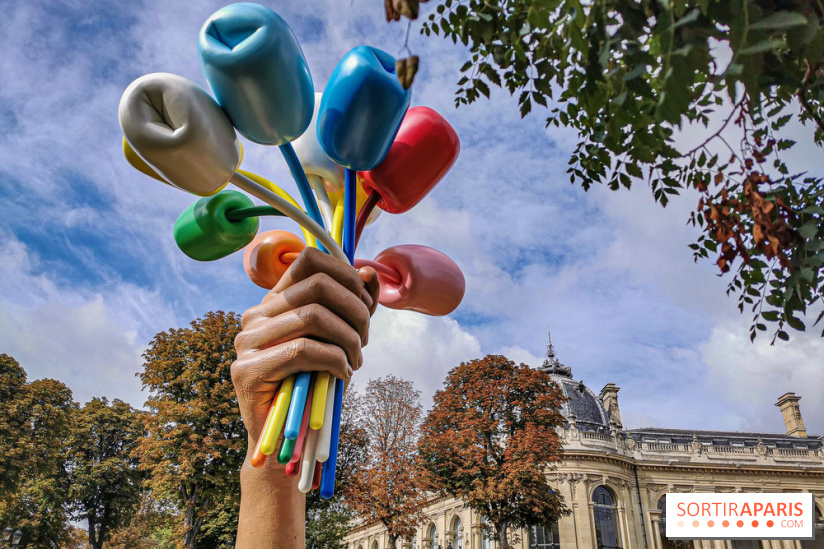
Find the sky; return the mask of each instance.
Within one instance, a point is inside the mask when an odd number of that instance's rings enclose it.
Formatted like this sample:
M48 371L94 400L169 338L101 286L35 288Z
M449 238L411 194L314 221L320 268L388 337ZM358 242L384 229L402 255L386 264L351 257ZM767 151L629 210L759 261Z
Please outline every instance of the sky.
M713 262L694 263L688 246L699 234L685 222L698 197L688 193L661 209L644 183L619 193L596 187L588 192L570 184L564 170L577 136L569 130L544 127L545 111L520 119L515 101L505 91L493 90L493 99L454 109L454 92L466 51L446 40L417 33L431 3L410 31L409 48L421 58L411 103L435 108L457 129L462 145L460 158L445 179L415 209L397 216L384 213L365 233L357 256L371 258L390 245L423 244L443 251L457 262L466 276L467 292L460 309L445 318L380 308L373 318L364 368L355 375L357 385L391 373L414 381L427 408L450 367L491 353L539 367L546 352L548 326L559 359L596 392L607 383L618 384L623 426L784 432L781 415L773 405L783 392L796 391L809 432L824 435L824 342L814 333L792 333L792 341L771 346L768 336L749 343L749 320L725 294L728 277L720 277ZM97 396L120 398L140 408L147 397L135 375L141 369L143 353L155 333L185 324L211 310L243 312L266 294L247 279L239 253L214 263L195 263L176 248L171 229L175 219L195 198L133 171L122 156L116 105L132 80L150 72L175 72L208 89L197 60L196 38L203 21L224 3L196 0L112 2L108 0L34 0L6 4L0 28L5 39L0 64L0 352L15 356L32 380L49 376L67 383L80 403ZM266 1L290 24L303 48L317 90L321 90L338 60L351 48L365 43L402 57L406 25L385 23L381 1L340 1ZM244 141L244 168L272 179L297 195L279 151ZM821 173L805 129L792 126L788 131L801 143L787 160ZM262 229L298 230L283 218L261 222ZM679 139L700 142L700 132L689 128Z

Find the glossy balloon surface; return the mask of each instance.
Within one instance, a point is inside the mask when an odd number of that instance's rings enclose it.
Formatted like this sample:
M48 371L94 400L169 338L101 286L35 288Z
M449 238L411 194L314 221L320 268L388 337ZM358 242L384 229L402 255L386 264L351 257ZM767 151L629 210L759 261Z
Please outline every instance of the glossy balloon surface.
M258 230L259 222L257 217L251 217L236 221L227 220L226 212L254 206L253 202L243 193L231 190L224 190L214 196L202 198L191 205L178 217L173 229L174 238L178 246L188 257L200 261L213 261L229 255L241 249L252 241Z
M358 46L344 56L333 71L324 91L318 118L317 137L327 156L342 166L359 171L368 170L378 165L388 153L410 101L411 92L402 88L395 73L395 59L386 52L366 46Z
M380 253L374 260L396 271L400 278L400 282L393 281L379 273L379 279L381 283L379 302L389 308L415 311L434 316L441 316L449 314L459 306L465 293L465 279L457 264L440 251L422 245L402 245L389 248ZM364 266L363 262L355 260L355 267Z
M382 197L378 207L390 213L398 214L408 211L424 198L449 170L457 159L460 149L460 142L457 134L450 124L435 111L427 107L418 106L408 110L392 146L388 154L382 163L373 169L362 174L364 187L371 193L373 189Z
M276 230L259 233L246 248L244 254L244 268L250 279L257 285L266 289L270 289L274 287L292 263L284 260L283 254L290 253L300 253L305 247L304 242L296 235L287 231Z
M201 196L208 196L216 193L226 185L240 162L239 147L234 129L224 113L210 95L194 83L180 76L167 73L153 73L139 78L128 86L120 101L118 112L121 129L132 150L171 185Z
M126 139L123 137L122 145L124 156L132 167L148 176L168 185L169 183L166 181L133 150Z
M307 130L293 142L293 146L306 174L320 176L324 181L324 185L328 194L343 190L344 182L344 168L330 159L323 150L317 138L317 120L323 93L315 92L315 106L312 120Z
M314 101L314 90L311 76L304 55L292 30L280 16L269 8L255 3L235 3L218 10L204 24L199 34L198 47L202 70L215 96L233 124L242 135L254 142L269 145L280 145L294 140L306 130L312 117Z

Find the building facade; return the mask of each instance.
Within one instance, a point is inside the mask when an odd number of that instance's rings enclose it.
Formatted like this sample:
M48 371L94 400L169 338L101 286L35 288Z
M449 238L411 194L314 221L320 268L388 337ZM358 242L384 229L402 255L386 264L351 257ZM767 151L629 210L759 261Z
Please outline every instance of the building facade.
M550 340L543 368L569 398L563 409L565 424L559 431L563 441L564 459L546 473L550 484L562 493L570 513L549 529L540 527L515 533L517 549L824 549L824 436L807 435L797 397L793 392L781 396L777 403L787 428L785 434L730 432L657 428L623 429L618 400L619 386L608 384L596 394L582 382L574 380L570 368L558 362ZM813 492L816 503L816 539L812 541L771 540L753 541L678 541L665 538L665 494L679 492ZM398 541L398 549L497 549L497 544L483 536L483 517L452 498L432 499L425 510L427 517L412 540ZM386 531L381 524L356 524L345 539L348 549L385 549L390 546Z

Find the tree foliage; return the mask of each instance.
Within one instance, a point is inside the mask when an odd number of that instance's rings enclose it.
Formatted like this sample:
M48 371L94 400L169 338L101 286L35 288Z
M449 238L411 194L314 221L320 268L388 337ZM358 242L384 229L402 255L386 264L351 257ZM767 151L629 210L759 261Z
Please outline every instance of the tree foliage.
M368 454L365 465L355 472L351 487L346 494L346 500L366 523L381 522L387 529L390 549L395 549L398 538L411 538L424 517L422 511L426 499L419 467L416 457L418 436L423 411L420 401L420 392L416 390L411 382L390 375L369 382L366 387L363 402L363 422L368 442Z
M191 323L189 328L172 329L156 334L144 356L144 370L139 374L144 387L152 393L146 404L150 412L142 416L146 436L140 438L135 453L140 459L142 469L152 474L147 484L158 499L173 502L183 513L183 545L187 548L200 547L199 537L209 538L209 543L223 543L235 535L240 492L239 472L246 453L246 437L231 379L230 366L235 359L234 338L240 330L240 319L235 313L209 312Z
M165 506L154 498L150 492L144 491L141 496L137 511L129 523L113 531L107 545L107 549L180 549L182 542L182 518L176 509Z
M573 127L580 135L567 169L571 181L588 189L597 182L617 190L645 180L662 206L687 188L697 191L700 200L689 221L703 230L692 247L695 259L713 258L722 272L735 270L726 293L737 296L739 309L753 313L751 340L771 322L775 338L789 339L786 327L806 330L808 308L819 309L824 288L824 186L821 179L784 163L784 155L796 144L782 132L791 121L810 128L811 140L820 147L824 136L824 30L821 25L823 7L819 0L609 0L591 3L578 0L441 0L421 30L427 35L442 35L469 48L469 59L462 67L455 103L460 106L490 95L491 86L503 87L517 97L522 117L538 105L550 109L547 125ZM678 138L688 125L691 133L702 133L699 146L685 147Z
M129 523L137 508L140 501L143 473L139 470L137 456L133 454L138 439L142 434L142 425L136 410L123 401L115 399L110 405L106 398L94 398L73 414L71 432L67 445L68 473L68 506L73 519L86 521L90 549L101 549L112 531Z
M431 487L437 491L462 500L470 507L480 512L493 525L500 548L509 549L509 528L535 525L548 526L566 511L562 497L547 484L546 470L561 457L561 442L555 428L562 425L563 419L559 411L564 398L560 390L546 373L522 364L518 365L502 356L490 355L461 365L449 371L444 388L435 394L433 407L423 423L419 446L420 456Z
M346 499L351 492L356 474L365 463L368 440L363 425L362 397L360 397L353 383L350 383L344 396L341 416L340 437L337 466L336 488L333 497L329 499L322 499L317 490L309 492L306 499L306 526L305 531L306 547L314 549L346 549L346 544L342 541L350 528L350 522L355 516Z
M67 498L66 445L71 425L71 416L75 406L70 389L63 383L50 379L40 379L27 384L25 372L14 359L6 355L0 355L0 395L10 398L0 401L0 465L3 469L0 485L0 524L13 525L23 531L22 544L33 549L58 547L69 539L69 527L64 504Z

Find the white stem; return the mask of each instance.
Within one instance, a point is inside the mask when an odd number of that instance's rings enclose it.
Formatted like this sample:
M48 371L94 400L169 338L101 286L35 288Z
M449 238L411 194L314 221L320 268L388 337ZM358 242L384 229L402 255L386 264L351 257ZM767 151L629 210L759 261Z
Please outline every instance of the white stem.
M303 493L307 493L311 490L314 478L315 462L315 454L318 438L318 431L310 429L307 434L302 457L300 476L298 484L299 491Z
M332 256L348 263L348 258L337 244L327 232L304 212L290 204L285 200L239 173L235 173L231 178L231 182L241 189L267 203L292 219L311 233L329 252Z
M321 177L313 174L307 174L307 177L315 194L317 202L327 228L331 231L333 216L333 207Z

